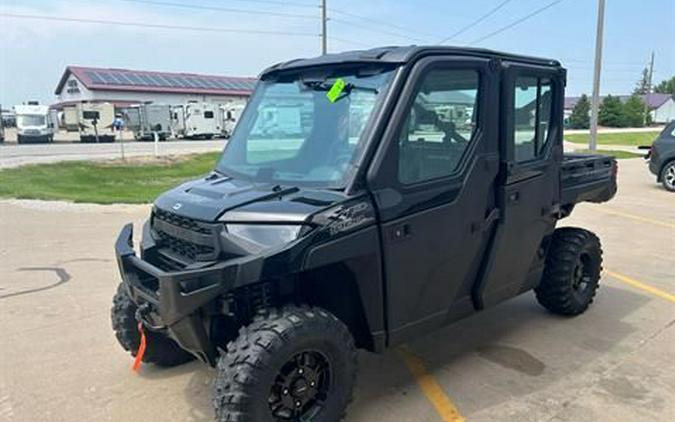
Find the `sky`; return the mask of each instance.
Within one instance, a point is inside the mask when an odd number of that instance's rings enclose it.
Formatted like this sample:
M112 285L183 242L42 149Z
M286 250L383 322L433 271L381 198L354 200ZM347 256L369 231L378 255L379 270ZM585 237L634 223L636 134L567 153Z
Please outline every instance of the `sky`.
M279 61L320 55L320 0L19 0L0 0L0 25L2 36L0 47L0 103L5 108L32 99L48 104L55 102L54 89L66 65L75 65L242 76L255 76L264 68ZM328 51L334 52L388 45L435 44L466 27L500 5L494 13L445 43L449 45L467 45L558 59L568 68L568 96L591 92L597 11L597 0L562 0L540 13L493 36L488 35L549 4L553 0L409 0L328 0ZM654 83L675 75L675 0L607 0L601 94L626 94L632 91L653 50L655 56ZM10 17L6 15L30 15L211 29L207 31L58 21ZM272 33L225 32L226 30L268 31ZM253 12L244 13L206 8L224 8ZM175 5L194 6L198 8L179 7Z

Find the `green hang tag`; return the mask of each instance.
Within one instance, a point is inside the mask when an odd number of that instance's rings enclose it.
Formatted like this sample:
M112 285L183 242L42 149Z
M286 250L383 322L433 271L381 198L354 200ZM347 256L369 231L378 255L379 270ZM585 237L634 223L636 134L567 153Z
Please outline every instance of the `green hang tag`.
M334 83L326 94L326 96L331 103L334 103L338 98L345 88L346 84L344 80L339 77Z

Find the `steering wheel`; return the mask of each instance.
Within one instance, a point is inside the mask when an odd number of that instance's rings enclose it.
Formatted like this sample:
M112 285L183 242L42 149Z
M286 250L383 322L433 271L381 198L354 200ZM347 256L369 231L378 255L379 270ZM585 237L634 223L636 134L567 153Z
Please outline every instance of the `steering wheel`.
M435 125L444 132L443 142L452 142L455 144L465 144L469 142L469 140L463 137L456 129L456 125L452 122L448 122L441 120L439 116L436 114Z

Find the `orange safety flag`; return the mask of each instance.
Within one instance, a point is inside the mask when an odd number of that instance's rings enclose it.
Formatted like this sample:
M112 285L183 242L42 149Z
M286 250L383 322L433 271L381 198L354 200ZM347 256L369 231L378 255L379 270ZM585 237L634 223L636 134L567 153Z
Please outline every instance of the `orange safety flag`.
M140 321L138 324L138 328L140 335L140 343L134 362L133 367L133 371L138 372L146 349L146 338L142 323Z

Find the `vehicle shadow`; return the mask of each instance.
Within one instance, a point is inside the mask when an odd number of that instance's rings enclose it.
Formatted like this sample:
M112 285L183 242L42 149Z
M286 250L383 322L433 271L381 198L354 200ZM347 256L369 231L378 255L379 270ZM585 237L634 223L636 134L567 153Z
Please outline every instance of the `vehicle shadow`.
M585 374L597 373L612 362L606 354L610 351L626 349L620 342L637 329L623 319L647 303L648 297L603 284L595 304L583 315L571 319L550 314L537 304L532 294L526 294L435 332L409 344L409 350L424 362L428 371L452 399L464 416L543 390L552 385ZM402 356L397 350L389 350L380 355L364 352L359 353L359 372L354 401L348 412L348 421L396 420L433 420L437 417L431 405L423 397L413 377L407 369ZM196 361L176 368L143 371L143 377L160 380L191 374L183 390L186 402L190 409L189 421L212 421L211 386L216 372Z
M532 294L525 294L410 343L408 349L424 362L428 371L452 399L464 416L521 397L543 390L566 379L570 380L582 375L597 373L612 361L607 352L625 348L619 343L637 329L624 321L625 317L644 305L650 299L630 291L603 284L595 304L583 315L573 318L560 317L547 312L537 304ZM372 420L379 415L402 415L411 391L419 396L414 378L406 371L402 358L393 350L381 355L364 354L361 364L357 398L349 410L350 420L361 421ZM425 411L434 412L430 403ZM411 409L420 409L418 404Z

